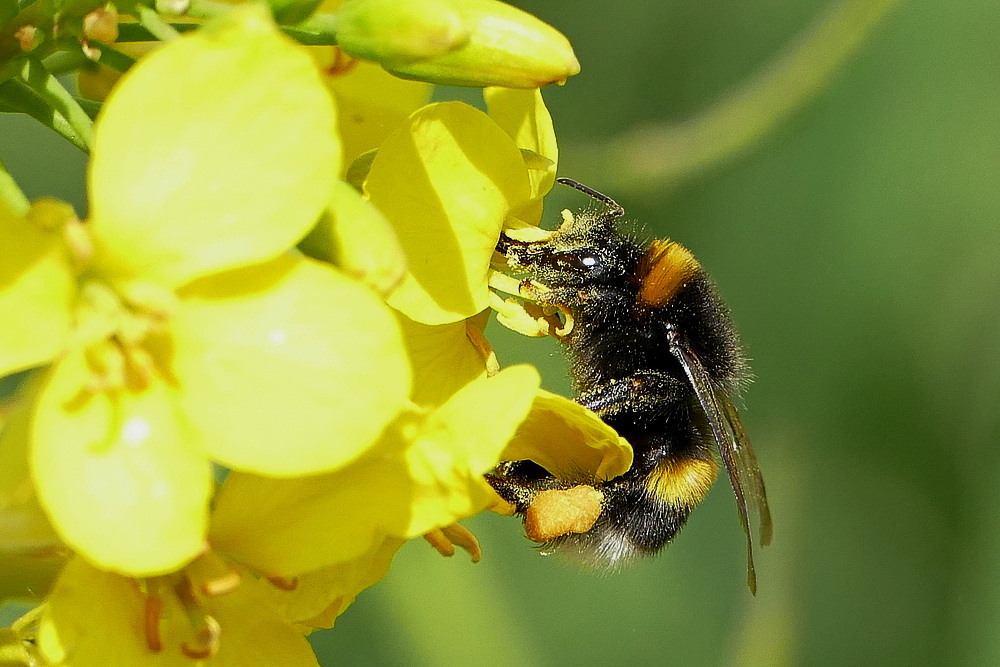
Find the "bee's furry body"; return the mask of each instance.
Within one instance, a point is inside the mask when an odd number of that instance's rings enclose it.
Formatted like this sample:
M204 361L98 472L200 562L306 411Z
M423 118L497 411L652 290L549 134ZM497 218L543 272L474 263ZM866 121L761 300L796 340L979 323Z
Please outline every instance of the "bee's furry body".
M583 186L568 183L617 208L605 213L580 213L544 243L523 243L503 237L497 247L511 265L546 287L536 294L541 302L562 306L572 314L572 330L562 341L568 354L578 402L595 412L632 445L635 457L631 469L613 480L558 480L532 461L504 462L489 479L500 494L523 513L539 490L589 483L603 493L602 511L594 526L586 532L561 535L548 545L593 565L613 568L637 556L655 553L672 539L714 480L717 468L713 453L714 433L690 374L692 366L723 399L738 389L748 373L736 330L709 277L686 249L666 240L640 242L615 228L621 207Z

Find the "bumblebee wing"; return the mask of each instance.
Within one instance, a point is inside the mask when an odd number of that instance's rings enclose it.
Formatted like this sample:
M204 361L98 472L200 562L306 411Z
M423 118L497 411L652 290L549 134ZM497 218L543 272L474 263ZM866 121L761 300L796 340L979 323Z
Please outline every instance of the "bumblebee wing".
M735 406L729 396L723 392L715 391L716 401L723 409L725 416L734 438L736 469L740 472L748 508L756 513L758 518L759 540L762 547L771 544L773 532L771 516L767 500L765 486L754 451Z
M758 514L761 545L770 544L772 533L772 524L763 481L751 444L746 434L734 405L726 393L715 388L696 354L676 336L672 338L671 351L681 364L702 408L728 474L733 489L740 518L747 539L747 567L748 585L752 593L756 594L756 576L753 557L753 539L749 515L751 509Z

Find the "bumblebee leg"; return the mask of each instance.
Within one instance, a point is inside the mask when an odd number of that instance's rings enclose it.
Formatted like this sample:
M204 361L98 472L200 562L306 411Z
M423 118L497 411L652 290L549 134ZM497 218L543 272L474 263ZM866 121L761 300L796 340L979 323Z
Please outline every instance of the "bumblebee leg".
M492 473L485 474L485 478L501 498L514 506L517 513L524 513L531 504L538 493L543 490L559 488L566 488L566 484L557 480L541 467L530 461L507 461L499 464Z
M611 417L624 411L640 411L654 409L658 406L671 404L686 396L687 384L666 373L645 371L620 379L614 379L581 394L576 398L577 402L603 417Z

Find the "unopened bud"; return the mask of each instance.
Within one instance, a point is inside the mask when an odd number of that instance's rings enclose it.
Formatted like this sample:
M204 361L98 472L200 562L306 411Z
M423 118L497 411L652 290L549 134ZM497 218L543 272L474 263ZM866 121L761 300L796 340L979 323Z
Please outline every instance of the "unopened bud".
M445 54L461 47L467 42L469 35L463 24L461 15L451 7L452 2L432 0L348 0L337 14L337 43L347 53L356 57L381 63L402 63L419 61Z
M448 85L535 88L554 83L561 83L581 69L567 39L560 32L526 12L496 0L349 0L338 15L338 44L350 55L378 62L388 71L400 77Z
M293 25L303 21L313 14L317 7L321 4L322 0L267 0L270 6L276 21L282 25Z
M14 32L14 37L22 51L29 52L33 50L41 41L41 34L35 26L31 25L23 25Z
M118 15L113 6L109 6L96 9L88 13L83 20L83 33L86 38L108 43L114 43L118 37Z

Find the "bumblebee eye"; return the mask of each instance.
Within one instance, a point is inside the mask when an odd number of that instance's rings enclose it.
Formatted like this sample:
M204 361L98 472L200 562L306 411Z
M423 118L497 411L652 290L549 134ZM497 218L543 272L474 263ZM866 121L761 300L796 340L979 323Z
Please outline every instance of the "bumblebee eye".
M602 272L604 267L600 258L595 252L587 250L562 254L556 256L557 261L578 270L593 274L598 274Z

